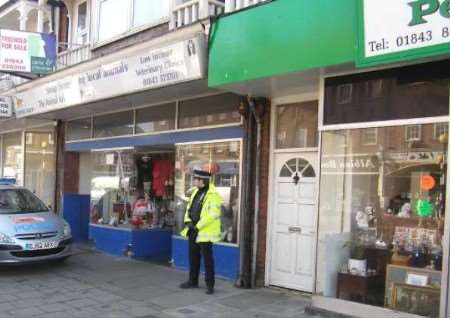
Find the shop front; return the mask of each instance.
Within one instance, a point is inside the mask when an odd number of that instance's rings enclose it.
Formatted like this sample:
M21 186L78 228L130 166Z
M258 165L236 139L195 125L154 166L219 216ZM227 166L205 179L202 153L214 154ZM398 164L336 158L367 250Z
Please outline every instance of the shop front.
M375 307L393 310L400 314L384 311L392 317L407 313L428 317L441 317L447 301L446 262L448 239L446 211L448 146L449 74L444 78L441 70L450 68L447 61L400 68L325 78L321 140L321 159L316 287L315 303L330 309L331 304L339 304L346 314L355 314L364 311L373 315L380 313ZM361 303L373 307L360 307Z
M222 242L215 245L217 276L235 280L239 270L239 248L238 244L243 137L243 120L239 112L240 96L208 88L206 82L206 39L202 25L196 24L168 34L86 62L25 84L10 92L16 103L16 114L20 119L51 120L58 122L59 139L65 146L58 159L58 171L62 171L59 188L63 193L62 211L79 237L92 240L98 249L118 256L144 258L163 262L182 269L187 269L187 241L180 237L186 205L193 184L193 169L211 170L214 182L224 201L222 208ZM50 184L39 187L56 190ZM35 139L26 138L27 142L39 142Z
M214 183L223 199L222 214L222 242L215 246L217 275L234 280L238 272L239 262L238 236L243 133L241 116L238 112L239 96L231 94L215 94L207 96L138 108L123 112L96 115L89 118L82 118L66 122L66 151L80 152L80 194L90 194L90 216L89 235L98 249L116 255L167 261L172 260L175 267L188 269L187 241L179 235L184 226L184 215L189 196L194 184L193 175L194 169L212 171Z
M312 293L312 308L358 317L415 317L419 316L448 317L448 273L449 219L445 217L447 202L447 176L450 66L448 60L450 49L446 6L438 2L371 0L338 2L285 0L271 2L263 6L219 18L214 24L210 42L209 85L244 95L271 99L270 130L263 141L270 146L268 176L267 211L259 220L257 253L260 266L256 271L265 286L283 287ZM238 39L234 35L237 31L243 34Z

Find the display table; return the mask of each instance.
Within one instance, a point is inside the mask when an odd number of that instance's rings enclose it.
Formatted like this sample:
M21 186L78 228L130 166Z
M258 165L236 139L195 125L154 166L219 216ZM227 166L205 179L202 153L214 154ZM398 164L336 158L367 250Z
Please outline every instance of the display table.
M369 296L376 299L374 302L372 298L372 303L375 304L379 303L378 299L379 299L378 295L382 294L384 287L384 277L380 275L367 276L353 275L349 273L338 273L337 288L337 298L344 299L355 301L359 301L366 304L369 303Z
M172 231L164 229L141 229L137 230L126 227L115 227L103 225L91 224L89 227L89 239L93 241L97 249L113 255L124 256L165 259L169 260L171 256L171 243Z

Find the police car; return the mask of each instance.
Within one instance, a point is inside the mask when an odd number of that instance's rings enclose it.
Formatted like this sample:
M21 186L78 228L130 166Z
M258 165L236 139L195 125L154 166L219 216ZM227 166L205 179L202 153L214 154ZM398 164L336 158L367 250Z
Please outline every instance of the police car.
M14 186L14 181L10 180L0 179L0 265L13 264L22 264L55 260L65 260L70 256L72 240L70 227L66 221L54 213L36 196L30 191L22 187Z

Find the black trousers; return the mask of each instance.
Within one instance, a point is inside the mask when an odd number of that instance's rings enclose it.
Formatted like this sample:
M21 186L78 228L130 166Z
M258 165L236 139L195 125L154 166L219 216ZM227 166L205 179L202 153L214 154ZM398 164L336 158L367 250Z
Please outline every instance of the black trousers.
M205 281L208 288L214 288L215 281L214 262L212 244L211 242L201 243L196 243L196 235L189 235L189 251L190 273L189 279L192 284L198 284L200 271L201 260L202 255L205 268Z

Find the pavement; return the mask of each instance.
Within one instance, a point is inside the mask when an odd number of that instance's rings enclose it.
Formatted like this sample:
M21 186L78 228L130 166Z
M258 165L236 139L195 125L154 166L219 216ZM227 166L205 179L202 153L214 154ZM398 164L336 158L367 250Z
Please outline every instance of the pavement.
M138 317L145 318L165 317L214 318L241 318L252 317L256 318L289 317L305 318L313 317L305 313L305 308L309 303L309 298L289 291L266 289L251 290L235 288L230 282L218 280L215 294L211 296L205 294L204 284L199 289L183 290L178 288L179 283L186 280L188 274L168 267L122 257L115 257L101 253L88 246L82 245L75 247L73 256L64 263L58 264L33 265L24 267L0 268L0 318L31 317L62 318L95 318L99 317L106 318Z

